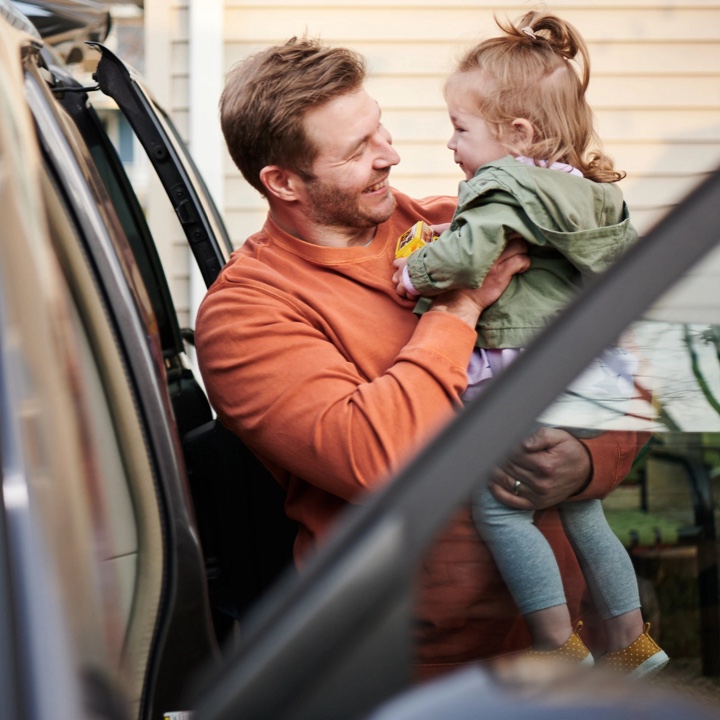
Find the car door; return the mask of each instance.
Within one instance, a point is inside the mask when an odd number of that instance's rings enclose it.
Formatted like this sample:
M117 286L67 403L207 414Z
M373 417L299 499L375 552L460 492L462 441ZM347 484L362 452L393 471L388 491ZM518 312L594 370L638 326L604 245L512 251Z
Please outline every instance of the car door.
M10 14L8 23L4 5L0 3L0 213L3 219L0 234L0 590L2 657L0 664L0 715L8 720L95 717L116 720L128 719L120 661L122 653L125 575L134 560L114 553L125 543L118 520L129 507L123 475L139 468L124 462L123 442L112 423L129 409L112 407L101 368L113 361L112 345L107 343L108 335L94 335L82 318L81 308L62 270L56 244L66 226L51 204L55 193L44 170L32 116L25 99L23 60L37 52L40 42L20 16ZM102 362L91 348L101 345L109 352Z
M122 565L123 643L118 660L127 680L137 717L149 717L179 706L185 679L203 662L214 657L218 649L211 627L204 568L169 389L184 377L176 354L163 352L182 343L162 303L165 295L152 253L140 251L148 248L139 214L125 185L105 186L113 176L111 166L100 167L99 145L90 149L57 98L73 91L60 87L61 78L51 72L37 42L23 55L25 100L32 114L44 172L46 201L65 277L73 289L93 350L99 358L103 381L112 398L112 422L119 433L125 488L113 511L119 545L111 555ZM203 418L211 417L206 401Z

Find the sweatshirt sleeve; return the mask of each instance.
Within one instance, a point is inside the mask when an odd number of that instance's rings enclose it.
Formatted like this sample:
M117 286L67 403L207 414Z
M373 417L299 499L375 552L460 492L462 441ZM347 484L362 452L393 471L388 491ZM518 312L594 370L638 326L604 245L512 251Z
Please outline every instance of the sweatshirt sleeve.
M377 486L397 470L406 458L451 418L466 383L466 368L476 338L473 329L448 313L429 312L419 320L410 340L399 350L392 365L376 378L363 377L356 363L343 355L341 342L321 330L289 296L276 289L246 282L241 288L222 283L207 295L198 315L196 337L199 360L208 395L221 420L247 443L279 475L288 473L345 500L355 500L362 491ZM368 352L372 352L372 338L368 338Z
M636 457L651 437L650 433L629 431L612 431L600 435L595 438L581 440L590 455L593 469L591 480L583 491L573 498L579 500L599 498L601 499L608 495L628 474Z

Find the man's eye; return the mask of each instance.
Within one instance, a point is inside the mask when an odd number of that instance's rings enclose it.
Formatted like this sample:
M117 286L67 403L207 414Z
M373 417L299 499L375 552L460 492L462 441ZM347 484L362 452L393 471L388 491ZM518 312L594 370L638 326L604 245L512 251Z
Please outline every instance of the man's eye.
M366 149L366 144L362 144L355 149L348 158L349 161L361 159Z

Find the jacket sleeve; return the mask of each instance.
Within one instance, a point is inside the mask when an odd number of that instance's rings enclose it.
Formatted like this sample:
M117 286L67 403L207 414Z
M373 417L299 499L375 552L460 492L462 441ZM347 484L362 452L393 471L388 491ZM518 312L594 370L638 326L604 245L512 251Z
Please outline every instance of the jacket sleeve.
M511 196L506 193L494 192L475 199L473 203L458 211L450 228L440 235L438 239L413 253L408 260L407 270L414 289L422 296L434 296L451 289L479 287L493 264L504 250L509 234L517 233L534 243L539 244L530 224Z

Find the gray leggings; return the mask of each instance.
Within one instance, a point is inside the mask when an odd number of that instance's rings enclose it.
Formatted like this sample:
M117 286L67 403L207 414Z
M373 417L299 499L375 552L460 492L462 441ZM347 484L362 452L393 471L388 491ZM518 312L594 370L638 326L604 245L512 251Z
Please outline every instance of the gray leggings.
M473 499L473 516L479 532L490 548L503 577L523 616L538 610L566 603L561 576L552 550L546 539L533 523L533 512L512 509L497 501L486 486L477 491ZM628 554L606 521L600 499L560 503L557 507L566 533L572 545L595 604L603 620L615 617L640 607L636 576Z

